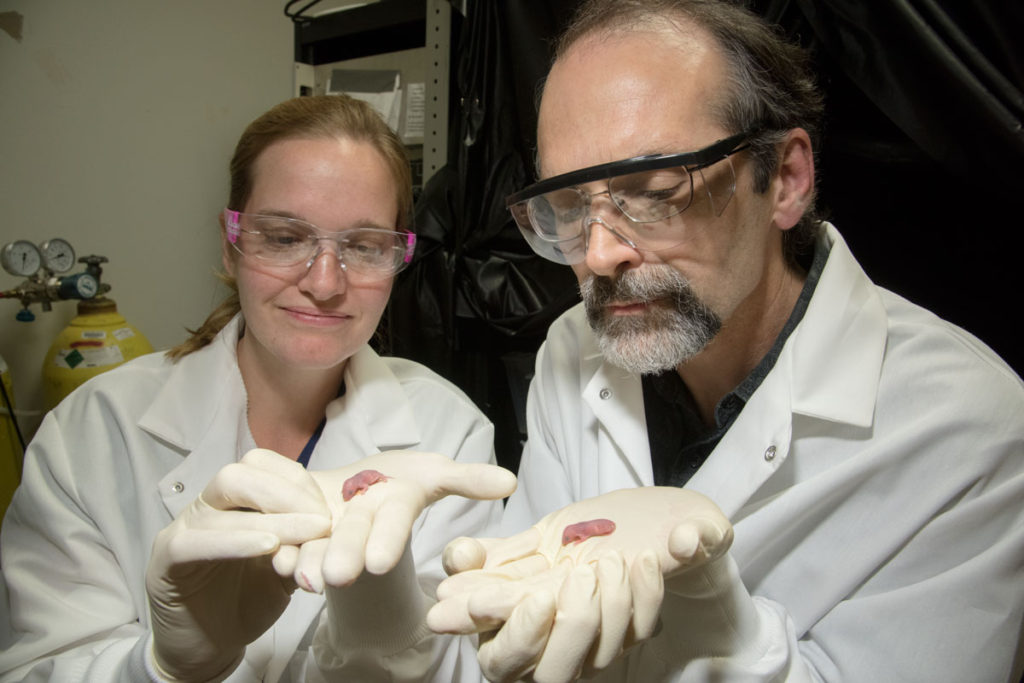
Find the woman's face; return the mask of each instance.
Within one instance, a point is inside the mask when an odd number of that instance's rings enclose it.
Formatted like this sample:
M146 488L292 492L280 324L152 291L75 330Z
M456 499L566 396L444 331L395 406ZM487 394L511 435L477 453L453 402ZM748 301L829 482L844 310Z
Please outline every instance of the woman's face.
M372 337L388 300L394 277L367 283L344 272L333 249L325 247L307 269L305 262L289 267L273 266L238 253L223 239L224 268L236 278L246 329L239 346L240 363L255 362L276 370L327 369L339 367ZM264 150L255 163L253 190L245 207L231 207L248 213L275 215L301 219L317 226L325 234L359 227L394 229L398 209L393 179L383 158L369 143L343 139L297 139L278 141Z

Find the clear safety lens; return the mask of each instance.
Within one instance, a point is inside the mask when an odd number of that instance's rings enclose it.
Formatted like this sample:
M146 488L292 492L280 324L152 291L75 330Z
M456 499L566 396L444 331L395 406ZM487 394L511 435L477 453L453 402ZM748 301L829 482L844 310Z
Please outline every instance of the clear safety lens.
M635 222L646 223L657 221L679 214L688 207L692 199L692 176L686 168L671 168L619 176L608 180L608 194L620 211Z
M288 267L303 263L308 268L322 252L324 243L333 243L336 255L344 270L372 278L383 279L401 271L411 260L415 239L412 233L370 228L360 228L331 233L321 232L313 225L301 220L283 217L248 214L225 210L228 238L236 250L245 255L275 266Z
M531 197L508 207L521 231L537 255L559 263L576 265L585 259L590 227L588 220L597 210L604 194L628 220L615 221L614 231L643 251L659 251L679 245L686 239L686 226L677 221L667 220L699 205L702 214L720 216L735 192L735 174L730 158L725 158L710 166L692 171L682 166L616 176L607 180L607 191L590 194L577 187L561 188Z

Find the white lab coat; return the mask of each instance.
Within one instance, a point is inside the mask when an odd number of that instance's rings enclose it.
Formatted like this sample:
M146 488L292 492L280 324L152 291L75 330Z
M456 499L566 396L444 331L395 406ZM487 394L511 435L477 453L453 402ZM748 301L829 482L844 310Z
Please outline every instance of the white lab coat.
M0 653L1 680L76 681L144 680L143 656L149 635L144 575L154 537L200 493L215 473L254 446L246 418L246 396L235 354L240 322L237 316L209 346L172 364L160 353L139 358L86 383L46 416L26 455L23 481L4 519L0 560L9 601L10 626ZM344 374L346 393L328 406L326 426L311 459L310 470L344 466L376 451L404 448L435 451L465 462L493 462L493 428L483 414L455 387L427 369L410 361L380 357L366 346L351 357ZM299 677L323 602L323 597L297 591L277 624L247 649L245 660L229 681L288 680ZM446 542L459 535L493 535L502 502L479 502L452 496L429 507L414 524L411 546L422 585L430 597L443 575L439 558ZM432 680L480 679L474 649L467 639L438 637Z
M777 362L709 458L686 486L713 499L735 525L733 555L774 642L771 650L752 670L713 661L695 662L684 671L656 646L642 646L599 680L678 681L788 680L1017 682L1022 664L1021 628L1024 617L1024 389L1019 378L976 338L870 282L833 226L825 225L831 253L803 319L786 343ZM653 485L640 379L604 363L580 306L553 323L539 357L528 401L528 441L521 461L518 490L509 501L503 523L503 536L523 529L550 511L618 488ZM717 665L725 670L718 678L708 672Z

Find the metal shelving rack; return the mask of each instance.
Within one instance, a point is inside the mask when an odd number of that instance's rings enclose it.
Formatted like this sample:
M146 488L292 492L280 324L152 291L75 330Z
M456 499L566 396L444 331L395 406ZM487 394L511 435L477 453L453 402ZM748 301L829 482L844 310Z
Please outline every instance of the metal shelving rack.
M423 157L423 182L447 163L452 6L449 0L381 0L368 4L314 17L294 18L296 69L414 48L425 47L428 62L426 68Z

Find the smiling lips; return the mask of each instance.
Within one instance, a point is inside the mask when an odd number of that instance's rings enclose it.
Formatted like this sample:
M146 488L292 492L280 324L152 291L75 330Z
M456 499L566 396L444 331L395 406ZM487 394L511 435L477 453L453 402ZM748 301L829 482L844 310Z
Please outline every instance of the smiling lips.
M306 322L317 324L334 324L340 321L349 319L353 316L343 313L322 311L315 309L281 307L285 312L294 318L298 318Z

